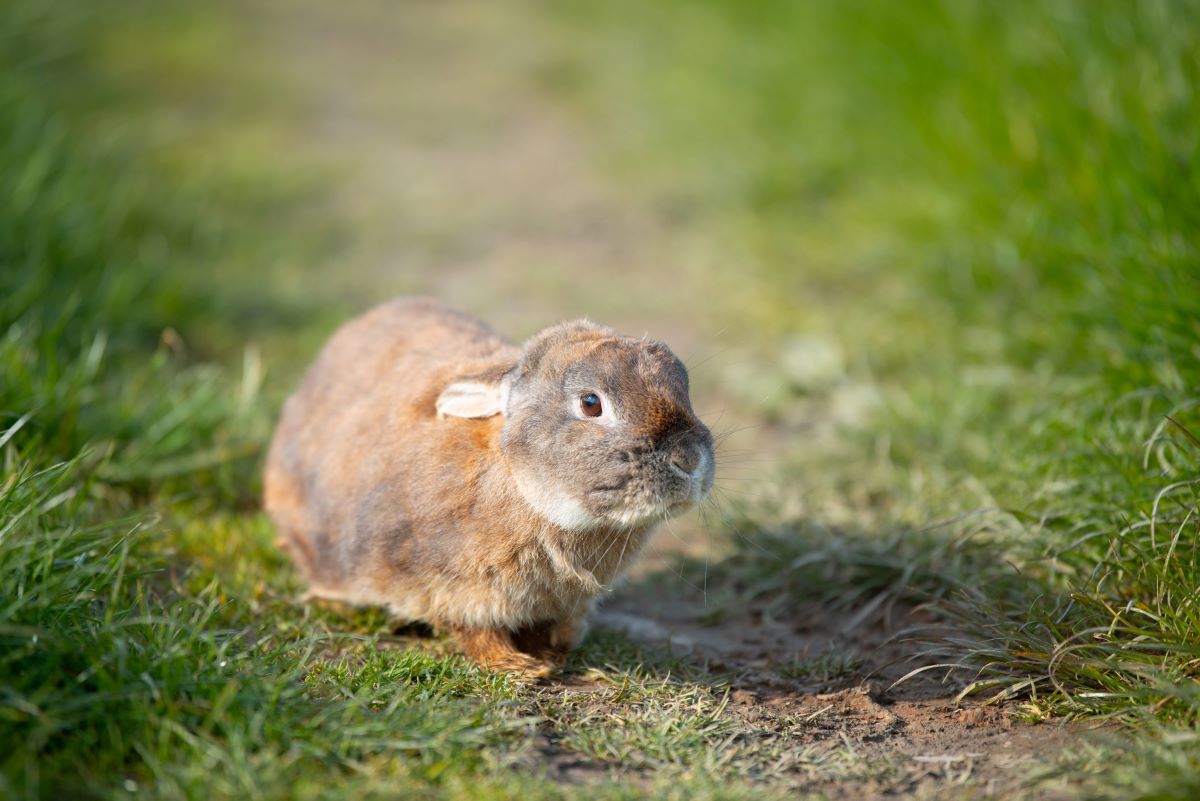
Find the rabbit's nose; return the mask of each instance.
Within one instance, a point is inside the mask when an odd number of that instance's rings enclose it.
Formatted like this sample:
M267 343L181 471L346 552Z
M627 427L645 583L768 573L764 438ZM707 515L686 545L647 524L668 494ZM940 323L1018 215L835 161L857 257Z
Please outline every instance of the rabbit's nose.
M679 443L672 451L670 458L671 464L681 472L690 477L699 465L702 458L700 448L692 442Z

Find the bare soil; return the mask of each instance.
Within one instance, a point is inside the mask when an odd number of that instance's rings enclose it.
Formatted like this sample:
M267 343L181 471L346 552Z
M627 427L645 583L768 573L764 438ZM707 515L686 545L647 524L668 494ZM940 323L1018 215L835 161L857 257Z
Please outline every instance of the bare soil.
M906 679L915 669L935 664L926 640L909 632L929 633L933 620L919 609L900 609L887 620L878 614L862 622L856 609L838 610L815 604L784 620L772 618L766 608L750 606L714 622L706 617L702 595L679 586L663 592L661 582L640 584L618 593L597 615L595 623L649 644L688 654L711 670L728 676L729 710L750 732L787 738L787 748L797 751L811 750L805 764L780 777L798 789L837 799L959 797L970 787L970 798L1010 794L1024 785L1033 773L1085 733L1082 726L1055 722L1030 723L1020 719L1016 708L955 699L966 684L964 677L944 670L926 671ZM807 768L824 752L851 755L861 766L851 771L824 771ZM795 720L807 723L797 730Z

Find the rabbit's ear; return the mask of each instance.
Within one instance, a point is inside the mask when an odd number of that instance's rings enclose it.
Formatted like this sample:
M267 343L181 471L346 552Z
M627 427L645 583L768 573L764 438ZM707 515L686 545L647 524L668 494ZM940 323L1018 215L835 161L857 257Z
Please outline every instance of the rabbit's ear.
M436 404L438 415L465 418L483 418L505 413L508 402L510 380L507 374L493 375L485 375L468 376L447 386L438 397Z

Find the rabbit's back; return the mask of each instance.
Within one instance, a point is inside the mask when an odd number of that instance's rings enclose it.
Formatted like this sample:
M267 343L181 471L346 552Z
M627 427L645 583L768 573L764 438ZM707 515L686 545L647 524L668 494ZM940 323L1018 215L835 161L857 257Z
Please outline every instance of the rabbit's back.
M284 422L295 411L311 419L313 413L328 412L377 399L384 390L399 394L401 401L415 402L441 374L494 357L499 351L509 349L509 344L482 323L456 310L422 299L399 299L375 308L341 327L326 344L299 388L284 410Z
M456 468L462 457L447 453L443 427L436 426L436 398L443 387L457 377L513 356L514 348L488 328L469 316L430 301L404 298L378 307L340 328L329 341L293 396L286 403L268 456L264 490L265 506L279 528L281 542L320 593L355 601L369 601L373 584L419 578L451 563L458 546L451 531L430 531L424 520L444 519L445 510L433 508L460 496L454 485L475 480ZM439 485L444 493L430 491Z

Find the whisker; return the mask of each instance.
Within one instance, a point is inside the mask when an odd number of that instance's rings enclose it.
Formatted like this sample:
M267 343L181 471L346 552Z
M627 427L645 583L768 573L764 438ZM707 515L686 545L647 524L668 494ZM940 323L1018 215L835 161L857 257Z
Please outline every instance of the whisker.
M728 458L728 454L718 454L718 458L715 461L717 467L728 466L749 466L764 469L776 466L779 461L771 457L744 455L737 458Z
M704 608L707 609L707 588L709 568L709 563L712 550L712 536L711 527L707 519L706 510L701 506L699 513L706 539L706 545L704 557L703 590L702 588Z
M665 566L673 575L677 577L685 584L692 589L703 593L704 589L686 578L681 569L677 568L671 564L670 560L665 560ZM665 552L655 546L650 546L661 556Z
M759 423L747 424L739 427L719 432L714 437L714 441L718 442L723 440L734 434L756 429L768 427L773 424L768 422L761 422Z
M781 561L782 557L757 543L748 535L744 533L740 527L732 529L734 533L748 545L762 554L776 561Z
M688 372L692 372L701 366L702 366L716 357L730 351L730 347L719 349L697 362L687 365Z
M753 448L743 448L731 449L727 447L722 447L717 449L718 455L725 457L731 456L750 455L754 455L759 456L763 455L761 449Z
M753 488L739 487L714 487L714 491L719 491L726 494L733 494L740 498L757 499L761 500L772 499L778 496L768 492L754 492Z

